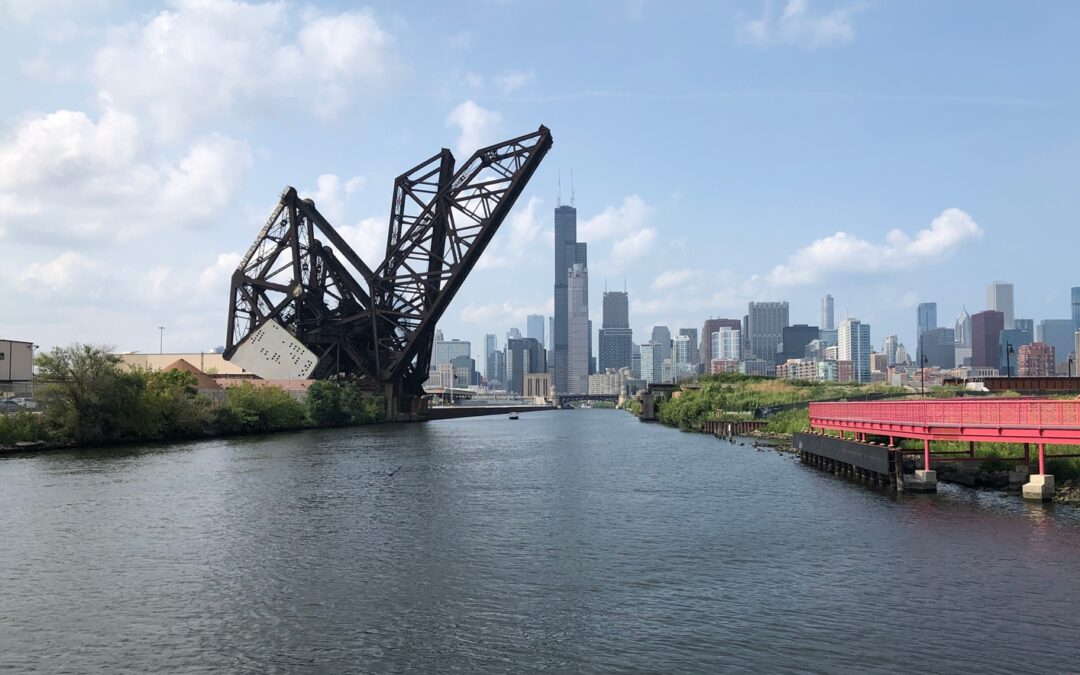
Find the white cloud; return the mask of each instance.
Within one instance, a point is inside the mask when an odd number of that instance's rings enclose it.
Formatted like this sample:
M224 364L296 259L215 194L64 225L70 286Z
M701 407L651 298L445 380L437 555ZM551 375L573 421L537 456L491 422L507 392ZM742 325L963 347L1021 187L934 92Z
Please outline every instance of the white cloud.
M534 78L533 72L515 71L505 71L493 78L494 85L504 94L510 94L524 87L532 82Z
M208 293L219 290L221 297L225 297L232 275L243 257L237 252L226 252L218 255L214 263L201 271L198 278L198 286L201 291Z
M537 314L550 315L554 313L554 302L550 297L545 304L518 304L508 300L500 303L489 303L481 305L470 304L465 306L460 313L460 320L482 326L489 326L499 322L524 320L530 314Z
M653 208L648 206L640 196L634 194L625 198L620 206L608 206L599 214L578 224L578 235L580 240L591 242L623 236L637 232L643 229L653 214Z
M247 3L236 0L178 0L173 9L162 11L144 23L113 30L94 59L92 69L103 97L124 110L149 113L156 130L173 139L195 122L238 107L251 114L274 106L275 101L304 101L322 115L333 116L350 103L353 84L378 82L390 67L389 50L392 40L369 12L354 11L322 16L307 11L294 18L287 3Z
M696 269L682 268L684 269L667 270L658 275L651 286L657 290L671 289L685 285L692 280L696 280L701 275L701 271Z
M518 207L511 215L508 222L503 225L485 250L477 264L477 269L505 269L514 268L527 262L549 262L550 258L548 254L552 249L551 230L544 225L538 212L543 203L542 199L532 195L524 207Z
M778 17L774 15L771 2L766 2L763 16L755 19L741 19L736 21L736 35L740 42L764 47L777 44L800 45L813 48L851 42L855 36L855 28L851 18L856 10L855 6L816 13L809 8L809 0L789 0Z
M79 252L67 251L43 263L35 262L17 270L11 268L4 274L14 281L21 292L37 297L60 295L79 289L79 295L86 297L97 295L99 284L94 280L102 270L99 264Z
M501 128L501 116L498 112L484 109L471 100L467 100L456 107L451 112L447 120L447 126L457 126L460 132L457 144L457 151L459 160L463 161L477 149L496 141Z
M657 235L657 231L652 228L645 228L617 241L613 246L610 258L610 266L614 269L622 266L642 256L650 250Z
M245 144L217 134L198 139L178 156L161 158L145 141L136 117L108 107L96 122L83 112L63 110L23 122L9 141L0 145L0 239L23 240L39 244L77 241L126 240L162 225L194 225L208 220L220 208L230 203L252 161Z
M969 215L960 209L949 208L934 219L928 229L922 229L912 236L899 230L892 230L886 235L884 243L873 243L842 231L818 240L791 255L787 264L776 266L769 275L769 281L776 286L794 286L818 283L831 276L868 274L909 269L946 259L952 256L960 246L983 237L983 231Z
M338 232L361 258L368 267L373 270L382 263L386 255L386 244L388 232L388 224L386 220L373 217L362 219L357 225L335 226Z

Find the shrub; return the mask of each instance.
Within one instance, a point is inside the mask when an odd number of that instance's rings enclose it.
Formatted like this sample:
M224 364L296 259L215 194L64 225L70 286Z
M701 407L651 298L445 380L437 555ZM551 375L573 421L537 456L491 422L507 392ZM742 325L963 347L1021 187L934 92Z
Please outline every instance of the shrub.
M303 428L307 419L305 406L280 387L270 386L257 386L249 382L245 382L226 389L225 402L219 412L219 426L222 431L228 433L258 433Z

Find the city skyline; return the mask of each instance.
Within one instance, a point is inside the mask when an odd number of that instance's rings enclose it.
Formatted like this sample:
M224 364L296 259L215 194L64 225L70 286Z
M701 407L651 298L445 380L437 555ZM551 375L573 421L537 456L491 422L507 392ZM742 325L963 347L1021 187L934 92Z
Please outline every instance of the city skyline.
M156 351L160 325L166 325L172 351L206 351L223 343L228 277L283 185L296 185L369 260L384 246L390 183L398 170L446 145L460 158L485 141L548 124L556 146L446 315L443 330L478 345L487 331L525 330L528 314L554 315L550 282L553 205L575 191L582 237L592 245L590 306L599 308L603 286L627 284L633 332L646 336L652 326L699 327L707 317L740 318L748 301L789 301L792 323L818 324L820 297L834 295L836 322L854 315L913 348L912 309L921 301L937 301L942 319L984 307L987 285L1005 274L1014 285L1015 316L1038 320L1070 317L1060 298L1074 286L1070 247L1025 247L1028 237L1062 238L1070 231L1073 170L1064 149L1077 136L1069 114L1077 92L1069 69L1078 49L1063 33L1080 8L1059 2L1049 23L1017 8L998 7L977 30L969 30L963 7L877 4L848 12L854 3L810 0L734 7L700 3L670 11L645 3L624 8L500 6L467 22L452 9L319 3L307 14L299 3L177 3L156 8L90 3L69 7L73 31L56 31L48 13L19 2L0 6L0 15L13 29L4 44L5 72L20 95L0 101L0 239L5 249L0 281L16 292L0 302L6 332L48 347L77 341L109 344L121 350ZM292 105L297 73L252 56L265 44L275 44L318 82L314 113ZM599 64L577 39L552 52L544 37L567 29L562 15L573 10L575 33L597 37L612 57ZM319 57L304 41L321 30L338 30L339 60ZM920 33L920 53L901 62L893 58L896 35ZM1007 33L1015 69L987 69L999 55L994 36ZM510 21L530 21L539 29L525 39L487 30ZM142 72L163 72L178 85L165 89ZM642 62L641 41L659 39L649 62ZM781 14L799 23L801 31L780 31ZM895 133L851 133L880 124ZM217 65L228 58L233 66L224 80ZM681 30L704 39L664 38Z

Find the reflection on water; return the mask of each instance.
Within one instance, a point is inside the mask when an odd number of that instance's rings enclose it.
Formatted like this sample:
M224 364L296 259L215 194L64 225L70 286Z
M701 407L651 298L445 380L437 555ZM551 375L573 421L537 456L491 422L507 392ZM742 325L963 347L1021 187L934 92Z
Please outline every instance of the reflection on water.
M935 671L1070 670L1078 655L1080 519L1076 509L1025 504L1014 497L944 485L938 495L900 495L869 489L802 466L789 457L645 424L614 410L524 414L519 421L486 418L138 448L43 454L0 460L0 542L0 670L54 672L447 670L716 670L908 672L916 665Z

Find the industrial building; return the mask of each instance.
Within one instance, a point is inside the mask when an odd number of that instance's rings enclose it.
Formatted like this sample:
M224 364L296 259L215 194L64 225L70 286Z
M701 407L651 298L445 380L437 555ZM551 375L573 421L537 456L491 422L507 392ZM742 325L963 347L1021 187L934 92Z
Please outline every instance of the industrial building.
M33 379L33 362L35 345L31 342L0 339L0 397L19 396L26 396L31 394Z

